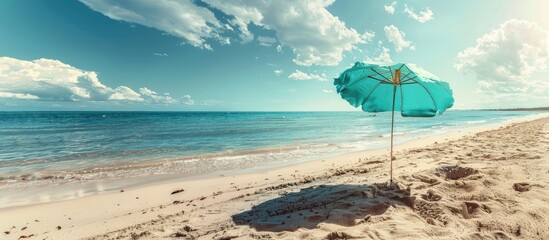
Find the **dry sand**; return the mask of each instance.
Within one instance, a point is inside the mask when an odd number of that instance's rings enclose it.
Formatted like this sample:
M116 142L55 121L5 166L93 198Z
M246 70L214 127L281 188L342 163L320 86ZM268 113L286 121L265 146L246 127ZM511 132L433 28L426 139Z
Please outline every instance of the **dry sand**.
M532 121L512 124L486 131L476 133L441 136L399 146L394 163L396 184L387 187L388 172L387 151L383 150L349 154L337 157L278 169L257 171L252 173L161 183L113 193L91 196L72 200L0 209L0 239L80 239L300 239L549 239L549 117Z

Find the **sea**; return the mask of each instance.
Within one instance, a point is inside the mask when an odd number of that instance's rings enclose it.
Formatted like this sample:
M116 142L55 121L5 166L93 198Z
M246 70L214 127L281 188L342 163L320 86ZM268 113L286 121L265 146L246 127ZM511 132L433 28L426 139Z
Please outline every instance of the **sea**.
M82 183L108 179L117 179L158 175L193 176L231 170L277 167L307 161L311 161L335 155L372 149L388 148L390 139L391 113L337 112L112 112L0 112L0 191L46 184ZM541 113L529 111L474 111L456 110L431 118L405 118L396 113L394 127L395 144L400 144L422 137L443 134L448 132L486 125L494 124Z

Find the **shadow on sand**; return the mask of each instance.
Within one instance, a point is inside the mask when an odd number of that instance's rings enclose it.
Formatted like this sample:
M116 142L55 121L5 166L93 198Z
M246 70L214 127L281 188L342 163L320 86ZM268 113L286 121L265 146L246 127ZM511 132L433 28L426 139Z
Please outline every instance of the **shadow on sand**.
M413 208L415 197L410 196L410 191L395 185L387 186L387 184L374 184L370 185L323 185L301 189L299 192L294 192L262 203L247 211L232 216L233 221L239 225L249 225L259 231L269 231L273 232L288 231L294 231L300 228L314 229L320 222L331 223L346 226L352 226L369 220L371 216L383 214L390 206L401 205Z

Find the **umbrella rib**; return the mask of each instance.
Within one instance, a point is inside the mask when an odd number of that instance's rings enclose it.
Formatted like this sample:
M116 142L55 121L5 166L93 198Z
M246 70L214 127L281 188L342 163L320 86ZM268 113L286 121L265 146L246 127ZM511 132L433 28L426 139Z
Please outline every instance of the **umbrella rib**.
M372 79L379 82L379 84L378 85L382 83L383 81L383 83L387 83L386 81L378 79L372 78L372 76L365 76L367 77L363 77L346 86L345 88L349 88L351 86L361 81L361 80L368 79Z
M384 83L391 84L392 84L392 82L388 82L388 81L376 78L373 77L373 76L369 76L365 78L370 78ZM361 80L364 79L363 77Z
M371 79L382 82L389 83L391 82L388 82L382 79L374 78L374 75L368 75L368 76L360 78L353 83L353 84L362 80L370 78Z
M349 86L353 85L355 83L368 78L378 81L389 84L392 84L392 82L389 82L383 79L379 79L374 77L376 75L368 75L368 76L360 78L351 84L347 86Z
M381 76L388 81L392 83L392 81L383 75L378 72L374 69L372 68L371 70L377 74Z
M377 88L380 84L381 86L381 82L379 83L378 83L368 95L362 102L361 106L363 106L368 99L373 93Z
M401 78L403 79L405 78L408 77L408 75L409 75L413 72L409 71L405 76L404 74L404 77ZM404 81L400 81L403 82L407 80L402 80Z
M417 77L418 76L413 76L415 77L411 77L402 81L404 83L407 81L411 81L413 79Z
M394 82L394 76L391 69L391 66L389 66L389 71L391 75L391 78Z
M370 70L373 68L371 67L358 67L360 68L353 69L349 69L344 72L354 72L360 70Z
M431 99L433 104L437 111L438 111L438 108L434 99L432 95L429 91L424 85L419 82L415 80L412 79L412 81L413 81L420 85L429 95Z

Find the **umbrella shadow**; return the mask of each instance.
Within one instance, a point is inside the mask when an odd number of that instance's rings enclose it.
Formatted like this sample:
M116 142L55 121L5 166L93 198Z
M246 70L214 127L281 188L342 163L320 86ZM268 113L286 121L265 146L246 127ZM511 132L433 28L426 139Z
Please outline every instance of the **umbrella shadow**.
M251 209L231 216L236 225L248 225L258 231L269 231L273 232L288 231L294 231L300 228L314 229L320 223L330 223L345 226L352 226L369 220L371 216L384 214L390 206L401 205L413 208L415 197L411 196L409 190L399 188L397 185L388 186L384 184L360 185L323 185L301 189L299 192L293 192L277 198L269 200L252 207Z

